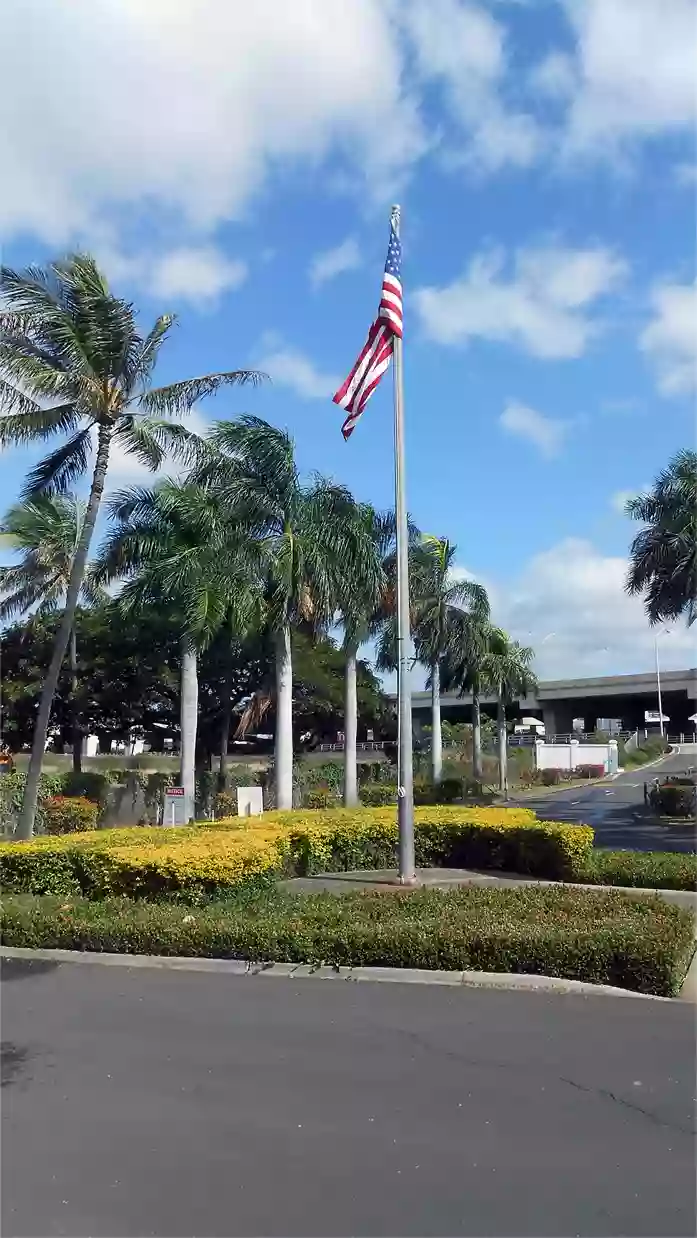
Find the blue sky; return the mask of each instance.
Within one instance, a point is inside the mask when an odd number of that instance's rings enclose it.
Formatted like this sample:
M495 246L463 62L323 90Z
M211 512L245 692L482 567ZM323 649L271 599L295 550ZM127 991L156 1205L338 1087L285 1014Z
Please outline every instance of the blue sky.
M348 445L331 395L355 359L377 305L392 200L402 204L409 510L421 527L456 541L460 568L487 583L497 619L538 651L538 670L544 677L644 670L653 663L653 643L640 606L621 591L632 527L621 511L625 495L645 487L677 448L694 443L695 354L695 0L350 0L297 0L291 4L224 5L216 0L148 0L5 1L0 18L2 45L13 48L4 89L23 120L0 136L4 183L0 204L2 260L18 266L81 246L95 251L118 289L136 300L146 321L165 309L178 312L181 324L161 363L163 379L252 364L268 370L274 382L264 390L226 394L196 410L194 426L249 410L292 430L302 468L334 475L380 506L392 502L391 383L384 380ZM16 450L0 458L3 503L14 499L31 456ZM660 640L665 666L694 664L693 640L678 626ZM142 471L117 456L109 485L142 479Z

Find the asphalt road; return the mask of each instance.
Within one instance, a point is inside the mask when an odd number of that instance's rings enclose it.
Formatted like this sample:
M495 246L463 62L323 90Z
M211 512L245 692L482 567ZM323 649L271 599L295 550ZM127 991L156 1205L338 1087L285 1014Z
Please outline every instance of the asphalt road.
M6 962L3 968L2 1232L5 1238L34 1235L119 1236L354 1235L694 1235L696 1226L694 1176L695 1022L689 1004L622 998L258 977L45 963Z
M558 791L535 798L521 798L519 803L534 810L541 819L584 823L595 827L597 845L608 848L692 852L697 850L697 834L692 825L666 826L644 816L644 782L671 773L685 772L697 766L697 755L694 751L668 757L663 761L644 770L634 770L620 776L609 783Z

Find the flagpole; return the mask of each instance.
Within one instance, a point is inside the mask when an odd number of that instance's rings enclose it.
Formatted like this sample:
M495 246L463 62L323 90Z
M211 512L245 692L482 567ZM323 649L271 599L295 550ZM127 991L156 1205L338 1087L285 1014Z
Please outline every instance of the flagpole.
M397 672L398 694L398 803L399 879L401 884L412 884L416 881L414 844L412 724L409 676L410 630L408 532L405 486L405 462L403 384L403 340L395 335L393 340L395 483L396 546L397 554ZM391 217L396 236L400 235L400 206L394 205Z

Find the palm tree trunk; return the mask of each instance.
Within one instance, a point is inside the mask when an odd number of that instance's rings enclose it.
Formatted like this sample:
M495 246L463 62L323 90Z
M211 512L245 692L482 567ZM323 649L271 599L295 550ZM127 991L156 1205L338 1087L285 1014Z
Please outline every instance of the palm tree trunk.
M196 650L184 639L181 648L181 686L180 709L181 749L180 757L181 765L181 777L188 813L194 816L195 806L195 762L197 727L198 692L197 657Z
M497 707L498 746L499 768L499 784L501 793L508 799L508 781L507 741L505 699L500 686L499 688Z
M431 728L432 732L431 745L432 779L434 786L440 783L442 776L442 741L440 691L440 670L439 663L436 659L431 665L431 709L432 717Z
M99 426L97 453L88 502L77 548L72 565L64 610L56 638L51 662L44 683L34 731L32 751L28 768L21 811L15 835L18 840L27 840L32 837L38 797L39 786L52 704L74 621L78 599L84 576L88 553L99 509L107 473L110 443L113 431L111 424Z
M356 649L352 646L346 650L345 664L344 755L344 787L343 802L346 807L352 807L358 804L357 773L357 666Z
M224 680L221 727L220 736L219 781L221 788L225 789L226 781L229 743L232 715L232 677L229 670L225 676Z
M71 676L71 693L72 757L73 773L80 773L82 768L82 735L78 720L77 701L77 689L78 685L77 670L77 644L75 626L72 627L70 637L69 652Z
M277 710L275 744L275 788L276 808L284 810L291 809L293 805L293 742L292 719L292 663L290 627L285 623L275 635L276 655L276 694Z
M481 716L479 686L478 681L473 685L472 696L473 751L473 776L474 780L480 783L482 782L482 760L481 737Z
M228 753L232 714L231 701L229 697L223 703L223 708L220 735L219 764L219 778L221 787L224 787L227 775Z

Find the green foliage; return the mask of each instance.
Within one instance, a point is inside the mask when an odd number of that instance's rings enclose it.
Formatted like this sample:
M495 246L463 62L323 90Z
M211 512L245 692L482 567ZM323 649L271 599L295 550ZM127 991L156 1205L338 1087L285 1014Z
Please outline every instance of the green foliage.
M679 782L672 780L652 787L649 793L649 803L655 812L663 816L681 818L688 820L694 820L697 809L697 790L694 780L683 780Z
M60 835L92 831L97 828L98 808L97 804L82 796L53 796L45 799L42 804L43 830L48 835Z
M649 621L653 624L685 615L689 624L697 617L697 452L685 449L676 453L665 470L659 474L650 493L636 497L628 502L626 509L629 516L641 522L644 527L634 539L630 552L630 566L626 587L629 593L643 596Z
M0 845L0 887L18 892L83 892L92 897L126 893L139 897L168 892L183 895L212 894L259 876L295 872L301 875L313 872L396 867L398 848L397 816L391 807L271 813L241 824L238 818L213 825L178 829L106 830L76 838ZM415 845L417 865L505 870L549 878L564 878L584 869L594 834L588 827L538 821L528 809L434 806L415 809Z
M359 794L362 805L367 806L379 806L397 803L397 790L396 783L379 783L368 783L364 784L359 787Z
M589 853L585 868L579 871L575 879L590 884L625 886L650 889L697 890L697 855L667 852L617 851L593 848Z
M26 777L25 771L15 770L0 777L0 826L7 837L12 835L21 807ZM36 822L36 833L43 833L45 824L43 805L46 799L62 793L64 780L62 775L42 774L40 780L38 806Z
M495 890L479 888L442 892L432 890L402 893L291 896L269 891L198 907L189 911L177 905L136 903L123 898L94 903L80 898L9 896L3 905L2 940L4 945L166 955L216 957L333 965L337 967L382 966L542 974L611 985L669 997L678 993L693 950L693 918L689 912L660 901L639 901L614 892L585 892L566 887Z

